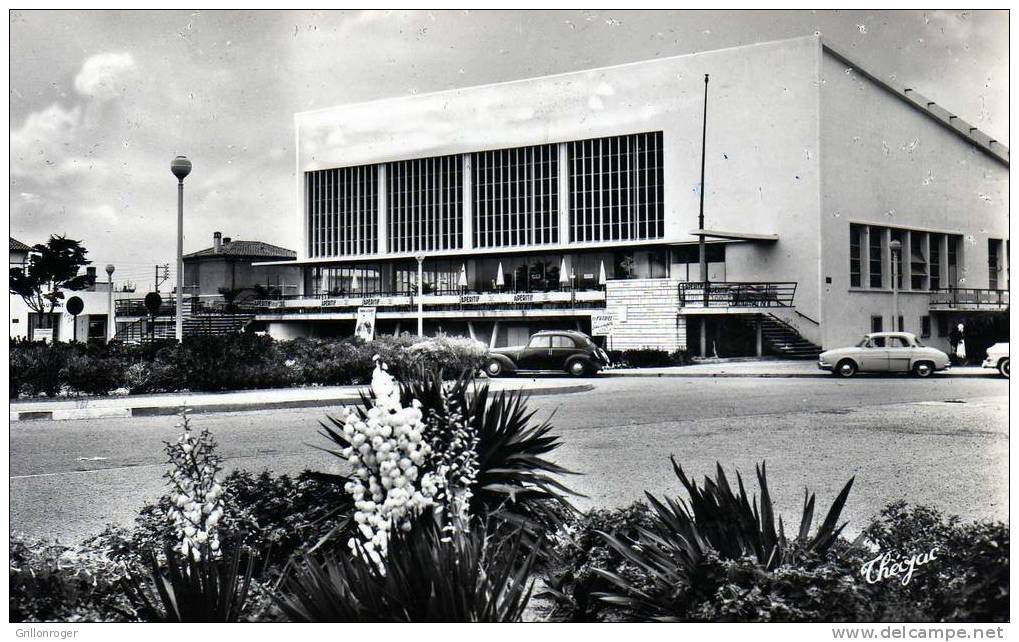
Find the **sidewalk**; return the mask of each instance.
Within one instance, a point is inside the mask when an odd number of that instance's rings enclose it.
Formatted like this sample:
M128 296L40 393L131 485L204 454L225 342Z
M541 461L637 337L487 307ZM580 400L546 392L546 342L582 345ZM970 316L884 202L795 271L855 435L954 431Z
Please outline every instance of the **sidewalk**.
M617 377L700 377L789 378L831 378L831 374L818 368L815 360L744 359L720 360L708 360L685 366L623 369L603 371L602 376ZM991 377L999 376L995 370L971 366L952 368L946 372L935 373L936 378L965 376L970 377L980 376ZM884 376L880 374L864 374L858 375L864 377Z
M168 415L175 415L185 406L191 414L272 409L334 406L359 403L361 391L367 392L368 385L251 390L216 393L182 393L132 396L88 397L68 399L15 401L10 403L10 421L43 420L71 420ZM566 394L591 390L594 386L590 383L564 379L520 379L489 380L491 390L523 390L533 396Z

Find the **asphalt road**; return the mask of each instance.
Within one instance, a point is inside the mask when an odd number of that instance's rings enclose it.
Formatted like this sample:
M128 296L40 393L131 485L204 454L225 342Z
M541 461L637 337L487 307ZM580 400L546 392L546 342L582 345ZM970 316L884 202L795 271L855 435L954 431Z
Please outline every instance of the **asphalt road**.
M738 467L749 487L754 489L754 463L766 459L771 491L779 511L797 522L805 486L816 492L823 511L849 478L857 477L844 517L850 521L849 533L857 530L886 503L899 499L932 505L967 519L1008 519L1008 381L994 378L953 378L863 377L853 380L817 379L599 378L591 392L532 398L539 417L550 416L564 442L555 459L580 474L564 481L585 496L576 500L580 508L622 506L641 497L645 489L657 494L680 492L669 462L670 453L697 478L713 472L717 460L730 472ZM163 441L176 437L172 416L78 421L14 422L10 431L10 513L12 530L29 536L75 541L100 530L108 522L130 525L141 503L155 499L165 490ZM203 414L192 419L195 427L208 427L217 439L227 468L295 473L305 468L340 471L332 457L312 447L326 444L315 432L327 408Z

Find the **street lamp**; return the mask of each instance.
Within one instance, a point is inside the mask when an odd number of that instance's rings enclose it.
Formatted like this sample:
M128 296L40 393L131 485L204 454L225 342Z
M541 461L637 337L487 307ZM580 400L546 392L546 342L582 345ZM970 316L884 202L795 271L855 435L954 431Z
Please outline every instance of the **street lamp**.
M192 167L191 163L185 156L176 156L171 163L171 171L178 180L178 206L177 229L177 271L175 303L176 307L176 323L175 334L177 342L182 342L183 336L182 295L183 285L183 181L190 174Z
M898 322L899 316L898 293L899 286L900 254L902 243L898 240L892 240L889 245L891 251L892 261L892 293L893 309L892 326L893 330L903 331Z
M114 292L112 276L116 267L112 264L107 264L105 270L108 276L109 285L108 304L107 342L113 341L116 331L116 319L114 305Z
M415 256L418 265L417 278L418 285L417 300L418 337L423 337L423 265L424 255L419 254Z

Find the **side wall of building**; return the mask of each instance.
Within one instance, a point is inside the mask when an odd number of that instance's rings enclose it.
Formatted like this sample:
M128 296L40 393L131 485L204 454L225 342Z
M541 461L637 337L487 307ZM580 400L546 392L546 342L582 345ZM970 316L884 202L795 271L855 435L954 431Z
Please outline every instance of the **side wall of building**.
M871 329L871 317L882 316L884 330L892 330L892 294L890 289L890 259L885 259L885 288L852 287L850 283L850 223L910 231L922 239L924 231L962 236L957 286L965 288L987 288L989 284L988 261L988 238L1008 240L1008 167L825 51L821 69L821 267L820 280L824 346L828 348L849 344ZM921 335L921 317L931 315L927 290L911 290L906 277L898 303L905 330ZM932 318L930 344L947 347L947 338L939 337L937 318ZM999 287L1004 287L1006 268L1001 271Z

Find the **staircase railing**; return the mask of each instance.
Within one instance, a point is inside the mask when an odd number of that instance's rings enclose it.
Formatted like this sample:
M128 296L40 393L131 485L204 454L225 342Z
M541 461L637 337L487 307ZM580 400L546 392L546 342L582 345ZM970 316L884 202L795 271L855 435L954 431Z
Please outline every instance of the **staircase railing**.
M797 285L797 282L681 282L678 284L679 292L680 306L688 308L736 307L748 308L792 307Z

